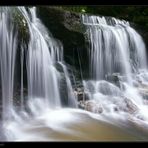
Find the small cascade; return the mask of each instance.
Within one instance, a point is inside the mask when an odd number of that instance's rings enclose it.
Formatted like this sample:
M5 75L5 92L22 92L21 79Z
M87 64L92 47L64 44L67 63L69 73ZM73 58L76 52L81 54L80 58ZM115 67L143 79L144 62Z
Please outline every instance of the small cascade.
M77 107L77 98L75 94L74 93L71 82L69 76L66 66L61 62L58 63L62 66L64 73L65 77L67 86L68 100L68 106L71 107Z
M27 62L28 80L28 84L29 98L41 98L45 99L45 102L52 108L57 107L55 106L61 107L61 98L59 88L60 78L61 80L60 72L56 70L55 65L55 64L59 62L63 68L66 79L66 82L69 90L68 93L71 96L68 96L69 102L71 104L70 102L74 102L76 101L74 95L73 96L73 91L66 67L63 63L63 47L60 41L54 39L50 33L50 37L47 30L45 27L37 17L36 12L36 8L34 7L30 9L30 11L31 16L30 17L25 8L19 8L22 13L27 21L29 26L30 36L29 47L27 55ZM72 103L72 106L75 106L76 103Z
M87 35L88 39L90 42L90 48L89 52L90 58L90 74L92 79L98 80L105 79L106 75L118 72L118 73L126 75L127 81L132 84L132 80L131 76L132 72L136 71L137 72L140 68L145 69L147 68L145 45L140 35L132 28L130 26L128 22L119 20L114 18L109 18L83 15L82 20L84 24L87 28Z
M54 63L53 58L55 58L51 56L50 49L53 50L54 47L53 44L48 44L47 41L48 39L48 42L52 42L52 40L48 35L46 28L42 25L40 21L36 16L36 11L35 7L30 9L31 14L31 18L25 8L20 8L21 12L23 13L28 25L29 29L30 39L28 47L27 58L27 65L28 85L28 96L30 99L39 98L43 98L46 103L50 105L50 107L60 106L60 94L58 86L59 73L54 66ZM58 48L58 47L59 46L55 47Z

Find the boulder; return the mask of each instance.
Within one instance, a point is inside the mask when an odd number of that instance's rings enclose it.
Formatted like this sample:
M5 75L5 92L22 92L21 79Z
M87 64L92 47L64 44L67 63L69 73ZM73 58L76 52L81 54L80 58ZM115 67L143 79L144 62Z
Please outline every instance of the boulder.
M122 110L131 114L133 114L137 112L138 112L139 109L138 108L130 99L126 98L124 99L125 107L126 108L121 108Z
M84 109L91 112L96 113L102 113L103 111L103 110L100 104L95 102L96 101L88 100L90 101L85 101L84 105L85 105Z

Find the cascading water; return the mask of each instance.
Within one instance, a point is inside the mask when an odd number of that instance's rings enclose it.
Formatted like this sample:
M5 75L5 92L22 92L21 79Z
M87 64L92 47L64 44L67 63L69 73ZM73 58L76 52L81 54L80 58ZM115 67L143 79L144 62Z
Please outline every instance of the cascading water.
M147 139L148 132L141 132L141 127L144 126L144 131L148 131L148 117L146 114L148 110L145 103L146 99L143 93L148 87L148 77L146 57L145 46L140 35L132 28L128 22L119 20L112 18L100 17L83 15L82 20L87 28L87 36L91 46L89 50L90 60L90 80L83 81L85 94L88 94L90 100L92 100L96 103L94 107L99 104L103 111L101 114L96 114L82 110L77 109L77 100L73 90L69 72L67 67L63 59L63 47L60 41L53 38L41 21L37 16L35 7L30 8L18 7L11 8L3 6L0 10L0 39L1 43L0 50L0 71L2 99L2 123L0 119L0 139L15 141L32 141L75 140L139 140L143 140ZM23 43L17 43L19 34L13 22L13 17L12 8L23 17L22 22L28 33L29 37L27 45ZM15 70L20 70L20 86L19 91L20 95L20 99L16 99L20 101L18 107L15 103L13 90L15 85L14 81L15 75ZM65 94L67 94L68 106L76 109L62 108L62 93L60 92L63 80L67 87L62 88ZM18 44L20 47L19 55L20 57L20 69L17 66ZM28 88L28 94L24 94L25 79L27 79ZM27 78L25 78L24 66L26 67L27 73ZM1 138L1 133L4 133L4 138ZM83 95L83 101L86 101ZM81 62L79 56L79 64ZM80 70L81 72L81 63Z
M13 90L15 61L16 51L18 47L17 44L17 40L18 40L16 31L14 33L13 21L9 19L12 17L11 14L12 9L8 7L4 7L1 12L0 25L0 38L1 42L0 57L1 55L0 62L1 81L2 95L2 105L3 121L4 129L7 124L13 121L22 123L23 118L29 117L27 112L23 109L27 108L23 106L27 105L25 104L23 89L23 81L24 74L23 67L24 63L26 63L28 87L27 107L33 116L32 118L36 118L47 110L51 110L57 108L61 108L61 104L62 98L60 94L60 90L59 88L61 76L59 71L56 69L55 64L59 62L63 68L64 74L66 78L66 83L69 90L68 94L73 95L69 97L68 105L76 108L76 99L73 93L71 84L66 66L63 63L63 47L60 41L54 39L50 33L50 37L47 30L40 20L36 15L36 8L34 7L27 10L23 7L12 8L17 10L23 17L23 22L25 27L28 27L29 39L28 45L21 44L20 55L21 59L20 63L21 67L20 71L21 75L20 102L21 110L19 113L13 104ZM5 132L10 134L6 134L6 138L13 139L9 130ZM26 57L24 62L24 53ZM28 48L26 50L25 46Z
M60 73L56 70L55 65L56 62L61 62L64 72L65 70L65 66L66 65L62 64L63 58L63 47L61 43L57 40L53 39L52 35L50 36L49 37L48 32L44 25L39 20L36 15L36 8L34 8L30 9L31 16L31 20L28 14L24 8L20 8L20 10L24 16L28 23L28 25L30 33L30 39L28 48L27 59L28 82L28 86L29 96L31 98L37 97L38 98L43 98L47 101L45 102L51 106L49 107L55 108L53 107L61 106L60 94L59 89L59 82L61 78ZM75 97L73 97L69 96L69 105L75 106L77 104L73 104L74 101L75 103ZM65 73L66 77L66 82L68 86L72 89L71 83L69 82L70 80L68 77L68 73ZM68 78L69 81L67 81Z
M129 113L134 107L139 109L140 114L142 114L147 121L148 117L143 113L147 110L147 106L144 103L144 99L139 90L142 86L148 87L147 82L148 74L147 69L146 52L145 45L140 35L132 28L128 22L109 17L105 17L93 16L82 15L82 21L86 28L87 37L90 44L89 52L90 58L90 73L91 79L88 81L84 81L84 85L85 91L88 94L89 98L95 100L100 103L104 111L108 113L110 117L112 115L108 112L113 113L120 111L127 112Z
M64 72L66 81L68 94L68 102L69 106L73 107L77 107L76 97L73 90L71 82L69 76L66 66L61 62L58 63L62 66Z
M60 50L59 46L52 44L48 45L47 42L52 42L51 38L47 36L47 32L46 28L42 25L40 21L36 16L35 8L32 8L30 12L31 12L31 20L25 9L20 9L28 22L28 24L30 35L30 39L28 47L27 60L27 65L28 85L28 97L31 99L37 98L41 98L45 99L46 104L50 105L50 107L60 106L60 94L58 86L59 73L55 68L53 59L56 54L53 54L51 57L50 51L54 50L54 46L57 46L56 48L59 48L58 50ZM44 35L42 34L45 33Z
M13 96L14 78L15 60L16 55L17 39L17 32L18 31L14 30L14 26L10 19L11 19L12 16L10 12L11 11L10 8L4 7L2 8L0 8L0 40L1 44L0 49L0 77L1 81L2 99L2 104L1 102L2 108L2 116L3 120L7 120L11 115L11 110L13 107Z
M89 39L90 41L90 65L90 70L92 78L97 80L106 78L105 77L105 75L110 74L117 72L120 72L122 75L124 72L128 80L129 83L131 80L130 76L133 70L137 70L140 68L146 68L147 64L146 63L146 59L145 46L139 34L132 28L130 26L128 22L118 20L114 18L108 18L108 19L104 17L88 16L83 15L82 18L83 23L87 26L88 41Z

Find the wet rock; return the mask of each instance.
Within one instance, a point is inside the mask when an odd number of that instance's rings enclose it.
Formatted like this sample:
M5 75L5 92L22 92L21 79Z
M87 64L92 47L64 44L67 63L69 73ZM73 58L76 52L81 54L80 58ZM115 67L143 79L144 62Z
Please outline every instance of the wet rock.
M114 74L110 74L106 75L106 79L112 81L118 81L119 79L119 73L112 73Z
M143 97L144 99L148 99L148 87L144 87L146 88L138 88L139 92Z
M122 93L120 89L115 85L106 81L100 81L98 85L98 91L104 95L115 96L122 96Z
M14 91L13 100L14 107L15 106L21 106L21 91L18 87L18 89ZM27 88L23 88L23 99L24 97L23 102L24 106L27 102L27 99L26 99L28 95L28 91Z
M80 101L85 100L83 101L89 100L89 97L87 93L85 93L83 88L76 88L74 92L74 93L77 97L78 101Z
M143 102L145 105L148 105L148 100L144 99Z
M100 104L95 102L91 100L87 101L83 104L85 105L84 109L91 112L96 113L102 113L103 111L103 110Z
M119 87L120 85L119 73L112 73L114 74L110 74L106 75L106 80L111 82L115 84L115 85Z
M148 86L147 82L146 84L142 82L142 81L137 78L137 79L134 83L134 85L138 90L140 94L144 99L148 100Z
M94 113L98 113L99 114L103 112L103 110L100 104L94 101L94 100L91 100L87 101L79 101L78 106L80 108Z
M135 116L139 119L144 121L145 120L144 116L140 115Z
M78 107L81 109L85 109L85 101L79 101L78 103Z
M119 108L118 107L114 107L114 111L117 112L119 111Z
M81 60L82 70L83 74L83 78L86 77L88 77L89 73L87 69L89 62L89 57L88 52L85 51L89 48L89 43L86 39L86 35L85 34L86 30L86 26L81 22L81 14L73 12L66 11L62 9L56 8L58 7L41 6L37 8L37 13L40 18L45 26L49 29L53 36L55 38L61 41L63 45L64 53L64 61L75 68L78 72L80 67L79 58L79 57L83 57L84 60ZM79 71L78 73L80 78L81 78L81 75ZM79 51L79 55L78 57L78 53ZM84 58L85 56L85 60Z
M130 114L134 114L134 113L138 112L139 109L138 108L130 99L126 98L124 100L125 105L126 103L126 108L123 108L124 111L130 113Z
M88 94L87 94L83 92L77 92L77 95L78 101L86 100L84 101L89 100Z

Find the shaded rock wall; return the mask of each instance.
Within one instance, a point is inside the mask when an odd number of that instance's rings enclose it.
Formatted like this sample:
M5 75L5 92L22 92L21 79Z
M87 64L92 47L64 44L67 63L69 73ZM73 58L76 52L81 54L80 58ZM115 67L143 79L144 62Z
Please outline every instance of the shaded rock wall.
M62 43L64 47L64 59L66 62L67 63L74 67L78 72L80 78L80 72L79 74L80 68L80 64L83 71L83 77L87 77L88 75L88 64L89 66L88 60L88 56L87 49L88 43L86 42L84 32L85 34L85 27L81 22L81 14L67 11L54 7L47 7L43 6L45 7L40 7L36 10L38 10L38 14L41 20L42 20L44 24L49 30L54 37L54 38L59 39ZM78 58L82 59L81 60L81 63L80 61Z

